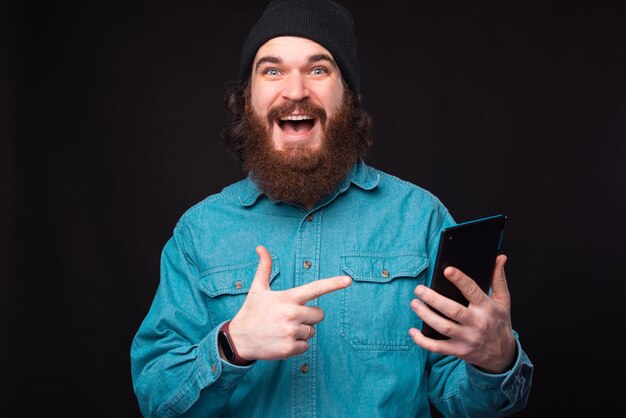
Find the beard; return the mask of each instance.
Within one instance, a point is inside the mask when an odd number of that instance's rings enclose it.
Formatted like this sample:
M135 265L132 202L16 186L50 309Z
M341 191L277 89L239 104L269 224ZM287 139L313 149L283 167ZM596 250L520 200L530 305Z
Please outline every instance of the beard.
M314 204L333 192L348 173L350 169L357 161L358 153L356 130L352 124L353 103L350 93L345 93L340 107L335 115L327 119L324 110L310 103L286 103L270 110L267 117L270 126L260 118L246 101L244 124L245 143L242 151L242 162L244 170L248 171L263 192L272 199L295 204ZM272 139L275 118L292 112L297 107L301 112L315 115L321 125L323 136L320 146L314 150L305 146L294 146L279 150L275 149Z

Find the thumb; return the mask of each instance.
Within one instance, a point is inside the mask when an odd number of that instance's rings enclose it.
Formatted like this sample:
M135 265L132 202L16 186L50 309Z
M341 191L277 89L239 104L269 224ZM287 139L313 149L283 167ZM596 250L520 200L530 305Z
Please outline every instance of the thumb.
M256 251L259 256L259 262L252 284L251 282L250 291L255 292L266 291L270 289L269 282L271 272L272 268L272 260L270 255L268 251L265 247L261 246L257 246Z

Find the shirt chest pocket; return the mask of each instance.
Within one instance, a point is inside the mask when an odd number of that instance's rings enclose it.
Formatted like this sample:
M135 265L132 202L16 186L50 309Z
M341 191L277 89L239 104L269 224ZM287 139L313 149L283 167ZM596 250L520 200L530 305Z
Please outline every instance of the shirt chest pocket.
M208 309L213 326L233 317L238 312L246 298L257 269L258 263L258 259L247 262L219 266L206 270L200 274L199 285L199 289L209 297L208 304ZM270 275L270 286L272 290L280 290L280 284L277 278L280 271L280 266L278 256L272 255L272 269Z
M342 310L341 335L354 349L373 350L409 350L415 345L408 333L410 327L420 328L422 320L410 309L410 301L415 298L414 290L417 285L425 283L425 270L429 263L427 255L422 252L354 252L340 254L341 271L354 279L352 285L345 289Z

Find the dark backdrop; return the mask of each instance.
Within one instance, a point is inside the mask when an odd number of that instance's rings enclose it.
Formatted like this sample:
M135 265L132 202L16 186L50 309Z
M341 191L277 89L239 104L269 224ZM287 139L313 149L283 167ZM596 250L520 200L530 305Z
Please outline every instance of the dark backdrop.
M243 176L239 165L220 148L217 132L224 119L223 84L234 77L240 45L265 3L190 1L126 2L23 2L2 5L1 128L2 226L1 324L3 357L3 415L27 417L59 412L61 416L134 417L139 415L130 380L129 351L131 339L149 307L159 279L159 255L178 218L191 205ZM623 373L623 298L626 197L626 101L625 6L613 3L496 2L492 3L387 1L367 3L345 0L356 17L364 103L375 119L375 144L368 163L429 189L443 200L458 221L501 212L509 216L504 246L510 260L506 268L513 299L513 324L537 369L525 417L542 413L608 416L617 411L622 393L618 383Z

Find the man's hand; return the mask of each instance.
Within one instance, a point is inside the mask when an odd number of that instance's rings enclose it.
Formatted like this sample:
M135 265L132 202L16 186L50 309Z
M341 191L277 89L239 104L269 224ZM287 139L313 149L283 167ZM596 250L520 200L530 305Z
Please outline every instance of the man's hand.
M256 250L260 260L255 276L244 304L232 320L229 327L230 334L240 356L246 360L265 359L284 359L304 353L309 347L308 339L312 338L315 333L314 325L324 320L324 313L319 307L305 306L306 303L328 293L345 288L351 284L351 278L347 276L339 276L315 281L302 286L283 291L272 291L269 284L272 262L269 252L262 246L258 246Z
M444 272L444 276L458 287L470 304L466 307L453 301L422 285L416 286L415 293L419 297L411 302L411 307L419 317L434 329L451 338L447 340L436 340L425 337L419 330L412 328L408 331L416 344L429 351L458 357L488 372L495 373L504 372L514 362L516 347L511 324L510 309L511 303L504 270L507 258L504 254L497 257L491 287L491 297L484 293L472 279L456 268L447 267ZM431 310L428 305L449 317L452 321L439 315Z

